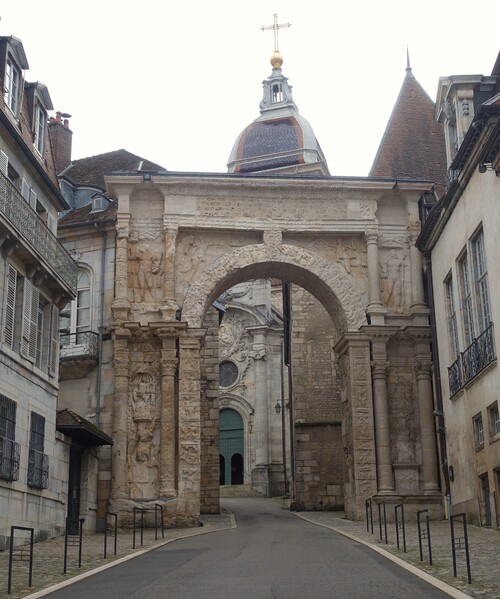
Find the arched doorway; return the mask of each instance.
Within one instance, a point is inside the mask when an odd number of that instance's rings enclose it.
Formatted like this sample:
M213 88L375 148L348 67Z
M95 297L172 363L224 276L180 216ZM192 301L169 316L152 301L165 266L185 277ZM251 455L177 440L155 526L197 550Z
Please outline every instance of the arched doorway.
M243 454L244 450L243 435L243 422L241 417L235 410L229 409L225 409L220 412L220 465L221 469L220 478L220 485L228 485L243 484L244 480L243 465Z

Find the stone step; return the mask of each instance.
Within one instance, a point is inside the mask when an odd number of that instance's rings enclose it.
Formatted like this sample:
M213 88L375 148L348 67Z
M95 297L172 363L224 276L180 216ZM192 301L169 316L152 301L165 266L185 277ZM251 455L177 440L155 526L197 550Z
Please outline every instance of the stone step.
M220 485L220 497L263 497L264 495L252 489L250 485Z

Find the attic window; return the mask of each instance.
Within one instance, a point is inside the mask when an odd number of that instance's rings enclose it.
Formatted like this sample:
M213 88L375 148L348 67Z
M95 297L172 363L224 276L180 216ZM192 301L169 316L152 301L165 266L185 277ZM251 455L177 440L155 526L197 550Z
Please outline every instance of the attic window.
M96 212L103 211L108 207L110 203L108 199L101 195L99 195L92 198L92 208L91 212Z
M19 106L20 87L21 77L21 73L11 58L7 58L4 86L4 96L6 104L15 116L18 116Z
M44 154L46 136L47 114L38 101L35 107L34 139L34 144L36 149L41 156L45 155Z

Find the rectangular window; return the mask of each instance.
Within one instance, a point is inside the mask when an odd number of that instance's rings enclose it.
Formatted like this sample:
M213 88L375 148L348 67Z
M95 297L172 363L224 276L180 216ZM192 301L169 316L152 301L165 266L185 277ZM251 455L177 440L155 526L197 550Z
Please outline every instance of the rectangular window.
M6 104L15 116L18 116L20 89L21 75L19 70L10 58L7 60L4 85L4 96Z
M472 240L471 245L473 256L474 286L478 317L479 333L481 333L490 325L491 321L488 281L485 255L483 230L481 230Z
M482 446L484 443L484 432L482 416L481 414L477 414L473 419L474 439L476 447Z
M15 441L16 413L17 406L14 401L0 394L0 479L12 481L19 479L20 447Z
M48 457L44 452L45 424L45 418L35 412L31 412L30 421L30 436L29 449L28 472L28 485L33 488L44 489L48 488Z
M457 323L457 318L454 299L454 288L452 276L450 274L445 282L445 294L448 328L451 356L454 361L460 355Z
M490 437L494 437L495 435L500 434L500 414L499 409L498 402L496 402L488 407L488 415L489 425Z
M459 278L461 299L462 319L464 331L465 344L467 348L472 343L474 336L472 296L469 278L469 269L467 252L465 252L460 259L458 263L458 272Z

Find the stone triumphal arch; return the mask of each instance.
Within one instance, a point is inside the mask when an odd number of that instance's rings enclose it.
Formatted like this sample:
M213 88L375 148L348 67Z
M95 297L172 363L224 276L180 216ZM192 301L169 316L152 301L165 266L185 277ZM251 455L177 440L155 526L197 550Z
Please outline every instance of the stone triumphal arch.
M119 174L106 176L108 191L118 200L113 326L115 390L113 404L112 509L130 513L130 507L164 502L170 518L179 524L196 522L200 513L219 510L219 324L221 296L236 285L256 279L282 279L310 294L293 301L300 326L294 339L299 349L302 332L315 325L315 316L301 308L317 304L329 317L327 349L316 359L314 343L304 343L313 359L298 361L294 369L297 433L294 437L296 499L308 506L319 507L327 496L340 496L349 517L362 518L365 498L374 496L412 505L440 506L431 381L430 335L419 254L413 243L419 231L418 201L430 185L420 181L354 178L179 174L163 172L151 174ZM269 325L264 317L244 331L250 346L238 355L247 377L252 376L261 402L276 402L259 387L269 375L270 359L263 340ZM258 446L262 428L274 426L264 412L250 408L234 393L226 392L223 403L243 417L245 434L256 437L257 463L268 477L271 449ZM321 368L332 382L331 402L336 404L336 417L324 422L321 402L308 395L308 380L323 381ZM338 480L328 480L328 470L317 461L316 453L328 453L326 440L338 439L341 456Z

